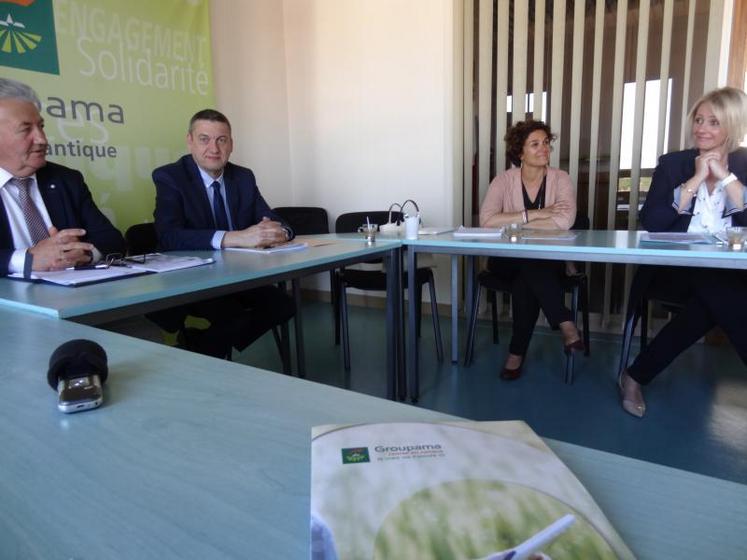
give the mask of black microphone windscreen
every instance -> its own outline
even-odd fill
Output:
[[[102,347],[96,342],[85,339],[73,339],[59,346],[50,357],[47,378],[49,385],[56,390],[59,379],[69,379],[94,374],[98,375],[103,385],[108,375],[107,355]]]

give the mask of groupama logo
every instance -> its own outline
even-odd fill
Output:
[[[369,452],[367,447],[359,447],[355,448],[342,448],[342,463],[345,464],[365,463],[370,462]]]
[[[0,66],[5,66],[59,75],[59,68],[52,0],[0,0]]]

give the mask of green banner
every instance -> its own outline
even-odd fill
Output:
[[[155,194],[150,174],[155,167],[174,160],[185,152],[185,137],[189,118],[196,111],[214,105],[208,0],[54,0],[0,0],[0,64],[3,75],[29,84],[38,92],[43,104],[42,114],[49,142],[48,159],[80,170],[84,175],[98,205],[123,232],[130,224],[152,221]]]

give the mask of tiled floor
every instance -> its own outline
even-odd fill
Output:
[[[469,368],[449,362],[449,322],[441,321],[447,360],[437,363],[429,315],[423,318],[423,334],[421,342],[421,397],[416,405],[476,420],[522,419],[543,436],[747,484],[747,369],[731,348],[697,345],[681,356],[644,391],[649,411],[641,421],[623,412],[619,405],[614,378],[619,354],[619,336],[593,335],[591,357],[576,357],[575,381],[571,386],[563,383],[564,358],[559,334],[538,328],[532,342],[522,379],[507,383],[498,378],[510,333],[507,327],[501,329],[501,345],[492,345],[489,323],[479,324],[473,365]],[[304,322],[307,374],[309,380],[340,386],[376,396],[385,396],[384,311],[350,307],[352,369],[348,381],[342,367],[342,350],[334,345],[331,305],[320,302],[304,303]],[[239,355],[234,360],[278,372],[281,364],[271,336],[266,336]],[[158,334],[142,320],[116,324],[115,330],[152,338]],[[459,333],[464,340],[464,325]]]

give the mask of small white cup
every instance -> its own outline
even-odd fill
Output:
[[[405,239],[417,239],[420,222],[419,216],[413,216],[411,217],[406,217],[404,221],[405,221]]]

